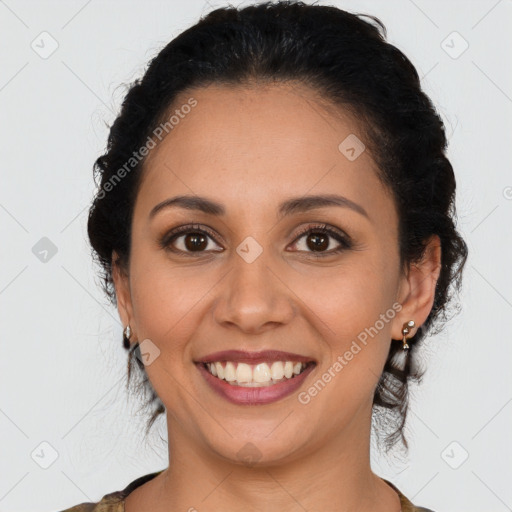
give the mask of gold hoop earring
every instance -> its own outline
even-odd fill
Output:
[[[415,327],[415,322],[411,320],[403,324],[402,332],[403,336],[403,341],[402,339],[403,345],[403,350],[405,351],[409,349],[410,348],[406,340],[408,339],[405,335],[409,334],[411,329]]]

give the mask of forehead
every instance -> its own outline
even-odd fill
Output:
[[[363,150],[355,160],[342,151],[352,145],[357,153],[361,152],[364,137],[358,122],[347,112],[324,101],[312,90],[297,84],[274,84],[247,87],[216,85],[194,89],[181,93],[172,106],[169,115],[175,113],[175,123],[167,136],[150,152],[144,166],[143,177],[137,201],[137,208],[147,214],[155,204],[173,195],[186,194],[206,195],[244,211],[272,204],[274,196],[276,204],[286,197],[306,195],[310,193],[340,193],[354,201],[382,208],[389,208],[389,192],[377,178],[376,165],[368,150]],[[190,104],[191,97],[196,103],[193,108],[180,110],[181,105]]]
[[[283,83],[277,83],[272,85],[234,86],[212,85],[182,93],[174,102],[168,114],[176,113],[193,98],[198,104],[186,114],[179,117],[174,115],[175,124],[169,136],[148,156],[148,166],[155,161],[178,162],[186,158],[188,162],[201,159],[206,155],[220,161],[235,158],[239,161],[249,160],[254,168],[257,164],[254,158],[266,158],[270,156],[280,164],[285,160],[300,160],[306,163],[313,161],[318,165],[320,156],[322,161],[331,161],[339,156],[339,143],[351,134],[362,136],[356,121],[350,114],[320,99],[315,92],[303,85]],[[371,159],[363,154],[363,160],[369,163]],[[354,164],[346,167],[358,167]]]

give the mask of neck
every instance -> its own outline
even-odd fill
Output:
[[[180,428],[180,424],[168,416],[169,446],[169,467],[159,477],[159,487],[153,494],[158,503],[151,510],[185,510],[189,511],[214,510],[233,512],[241,510],[265,510],[269,512],[290,512],[300,510],[337,510],[345,512],[400,512],[400,502],[397,493],[371,470],[369,445],[371,421],[371,408],[362,414],[363,418],[354,418],[339,435],[327,443],[323,440],[312,441],[308,447],[287,456],[285,460],[271,460],[249,465],[234,462],[202,446],[199,450],[197,439]]]

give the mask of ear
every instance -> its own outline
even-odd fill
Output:
[[[112,253],[112,277],[115,287],[117,302],[117,308],[124,328],[129,324],[133,333],[135,331],[133,323],[134,316],[133,315],[129,277],[127,270],[122,267],[118,262],[119,257],[114,250]]]
[[[408,335],[409,338],[416,334],[418,328],[424,323],[431,311],[435,297],[436,286],[441,270],[441,243],[438,235],[432,235],[428,240],[422,260],[409,266],[407,275],[403,276],[400,283],[397,301],[402,305],[402,308],[393,321],[392,332],[392,338],[398,340],[403,338],[402,330],[403,324],[411,320],[415,321],[416,327],[412,329]]]

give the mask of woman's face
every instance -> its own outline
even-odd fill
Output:
[[[375,163],[355,137],[363,138],[357,123],[346,112],[328,113],[305,87],[286,85],[246,87],[209,86],[182,95],[173,108],[180,111],[168,136],[149,154],[134,210],[129,277],[114,273],[122,324],[130,324],[134,340],[140,341],[149,379],[167,409],[170,447],[192,446],[203,455],[234,461],[270,462],[289,461],[327,445],[363,442],[368,436],[373,395],[393,338],[400,340],[403,322],[413,319],[420,326],[429,313],[434,292],[431,280],[406,278],[399,272],[398,219],[393,199],[377,177]],[[231,378],[265,380],[273,375],[277,381],[287,366],[278,363],[312,361],[304,373],[271,386],[232,385],[208,373],[202,363],[212,354]],[[219,205],[215,208],[185,208],[180,201],[151,213],[162,202],[185,195],[198,205],[208,200]],[[239,359],[244,354],[218,355],[214,353],[233,350],[246,352],[279,351],[293,354],[266,354],[259,360]],[[337,205],[308,200],[314,196],[339,196]],[[191,226],[173,239],[168,233],[181,226]],[[192,96],[197,102],[193,108],[181,108]],[[323,224],[331,233],[317,231]]]

